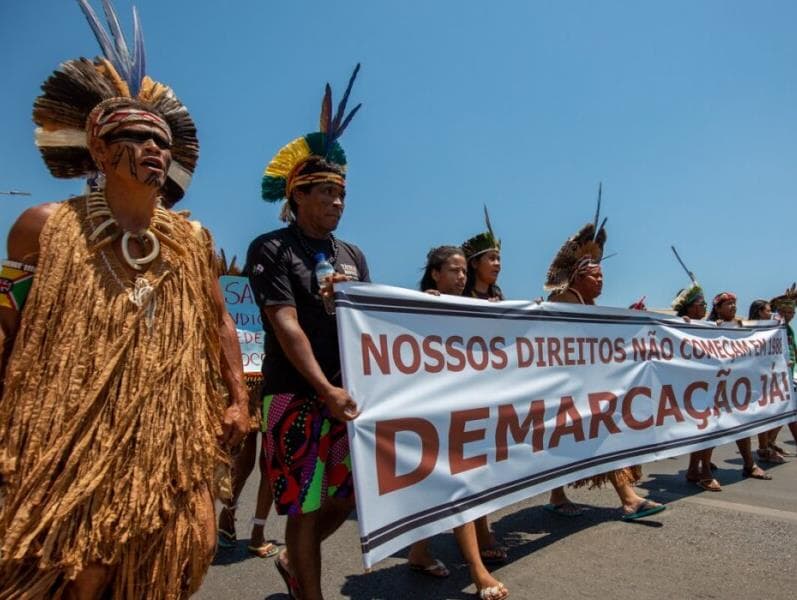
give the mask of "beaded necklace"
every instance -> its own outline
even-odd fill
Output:
[[[295,231],[301,247],[308,257],[314,259],[318,251],[313,250],[298,225],[292,223],[290,227]],[[332,251],[332,256],[328,258],[328,262],[333,265],[335,265],[337,260],[339,248],[335,237],[331,232],[328,239],[331,243]]]

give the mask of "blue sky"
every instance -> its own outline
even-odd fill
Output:
[[[459,242],[483,230],[482,203],[488,204],[494,227],[503,242],[503,270],[499,282],[511,299],[539,297],[547,266],[564,239],[592,217],[598,182],[602,181],[609,236],[607,250],[620,253],[606,262],[603,305],[624,306],[646,294],[649,306],[664,307],[688,280],[668,249],[674,243],[710,295],[726,289],[738,292],[743,313],[754,297],[778,295],[797,275],[792,267],[797,153],[797,3],[786,1],[739,2],[523,1],[472,2],[445,0],[314,2],[138,0],[152,77],[170,84],[191,111],[199,129],[201,156],[191,189],[180,205],[209,227],[228,254],[243,255],[252,237],[278,226],[278,206],[261,201],[258,187],[265,163],[288,140],[316,129],[324,82],[330,81],[337,100],[356,61],[363,65],[351,100],[365,104],[342,139],[349,161],[347,208],[338,235],[359,244],[367,254],[374,281],[415,288],[429,247]],[[34,146],[30,110],[39,85],[62,60],[98,54],[98,46],[73,0],[29,0],[0,3],[0,120],[0,188],[32,191],[33,198],[0,196],[2,240],[17,214],[32,203],[61,199],[81,191],[81,182],[50,178]],[[116,0],[117,8],[129,31],[131,2]]]

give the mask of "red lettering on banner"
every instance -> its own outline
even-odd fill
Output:
[[[474,370],[479,371],[486,369],[490,361],[487,344],[483,338],[478,336],[469,338],[466,349],[468,361]],[[478,345],[480,349],[479,353],[481,357],[481,360],[477,362],[474,347]]]
[[[652,396],[650,387],[641,386],[630,388],[623,399],[622,410],[622,417],[627,426],[634,430],[640,430],[652,427],[654,420],[652,416],[642,421],[637,420],[632,413],[632,403],[635,397],[640,396],[644,396],[651,400]]]
[[[453,364],[450,362],[447,363],[448,371],[457,372],[464,370],[466,363],[465,358],[465,354],[453,345],[457,343],[461,346],[463,343],[463,338],[459,336],[452,336],[446,339],[446,351],[450,357],[457,359],[457,362]]]
[[[387,336],[383,334],[379,335],[379,348],[376,347],[372,338],[369,334],[363,333],[361,336],[361,342],[363,365],[363,374],[367,376],[372,374],[370,357],[373,357],[377,366],[382,374],[390,374],[390,368],[388,351]]]
[[[710,410],[706,409],[702,411],[697,411],[692,403],[692,397],[695,391],[699,389],[704,391],[708,391],[709,387],[707,382],[701,381],[697,381],[689,384],[684,392],[684,406],[687,413],[694,419],[701,422],[697,424],[700,431],[708,426],[708,415],[710,414]]]
[[[685,419],[678,405],[672,386],[666,383],[662,388],[659,400],[658,410],[656,420],[656,426],[662,426],[666,417],[673,417],[676,422],[683,422]]]
[[[392,350],[394,363],[400,372],[404,374],[414,374],[419,368],[421,361],[420,350],[417,340],[412,336],[408,334],[401,334],[395,339]],[[403,345],[409,348],[411,356],[411,360],[408,364],[404,362],[402,347]]]
[[[442,371],[445,366],[445,358],[442,351],[432,347],[432,343],[443,345],[441,336],[432,335],[424,338],[422,346],[424,354],[437,362],[430,365],[427,361],[424,364],[424,368],[426,372],[433,373],[438,373]]]
[[[506,353],[503,349],[503,347],[506,343],[504,337],[496,337],[491,339],[490,346],[490,351],[498,360],[493,359],[491,364],[493,368],[498,370],[506,368],[508,364],[508,357]]]
[[[551,436],[549,443],[549,448],[554,448],[558,446],[562,436],[567,435],[573,435],[575,441],[579,442],[585,439],[582,423],[581,415],[575,407],[572,396],[563,396],[560,400],[559,408],[557,412],[555,428]],[[570,426],[567,424],[568,418],[571,422]]]
[[[522,443],[528,435],[529,429],[533,427],[531,442],[532,452],[538,452],[543,450],[544,432],[544,400],[532,400],[529,405],[529,410],[521,425],[513,405],[500,405],[496,427],[496,463],[508,458],[508,444],[507,435],[510,431],[515,443]]]
[[[439,441],[436,429],[433,423],[425,419],[417,418],[404,418],[377,422],[375,428],[376,465],[379,494],[383,495],[418,483],[432,473],[436,465],[439,448]],[[421,459],[417,467],[409,472],[402,475],[396,475],[396,434],[401,431],[414,433],[421,441]]]
[[[591,416],[590,423],[590,431],[589,435],[590,439],[598,437],[600,425],[602,422],[606,428],[608,433],[613,434],[620,433],[620,430],[613,418],[613,414],[616,410],[617,396],[610,392],[597,392],[588,394],[588,400],[590,407]],[[607,407],[605,411],[601,411],[601,403],[606,401]]]
[[[544,350],[544,344],[545,338],[539,337],[535,337],[534,340],[537,346],[537,366],[542,367],[546,366]]]
[[[483,428],[466,431],[465,426],[469,421],[489,419],[489,407],[479,408],[452,412],[449,433],[449,461],[450,471],[452,475],[483,466],[487,464],[487,455],[483,454],[464,458],[464,446],[467,443],[485,439],[487,429]]]
[[[563,340],[564,364],[568,366],[572,366],[576,364],[576,360],[572,357],[575,352],[575,338],[571,337],[564,337]]]
[[[534,352],[531,340],[524,337],[518,337],[516,340],[516,353],[519,368],[526,368],[532,365],[534,360]]]
[[[557,338],[548,337],[547,340],[547,360],[548,366],[557,365],[562,367],[563,363],[559,354],[561,347],[561,341]]]

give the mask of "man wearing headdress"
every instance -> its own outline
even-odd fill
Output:
[[[598,213],[593,223],[588,223],[574,236],[568,239],[556,255],[548,271],[545,288],[550,294],[547,301],[593,305],[602,292],[603,280],[601,264],[606,237],[605,220],[599,225]],[[607,481],[612,484],[622,504],[623,519],[633,520],[659,512],[667,507],[651,500],[642,498],[635,491],[632,485],[642,477],[641,467],[635,466],[615,470],[573,483],[573,487],[589,486],[590,489],[603,486]],[[578,516],[582,511],[568,499],[563,487],[552,489],[546,509],[564,516]],[[599,190],[598,208],[600,209],[600,188]]]
[[[322,105],[320,130],[296,139],[281,149],[266,168],[261,191],[265,201],[284,201],[282,215],[288,226],[259,236],[249,246],[246,271],[263,317],[266,345],[263,367],[266,420],[264,440],[276,511],[287,516],[286,533],[287,551],[278,555],[276,565],[292,594],[305,600],[321,598],[321,541],[333,533],[353,509],[353,491],[346,423],[357,416],[357,405],[342,387],[336,320],[325,303],[331,292],[331,283],[348,279],[370,281],[364,254],[356,246],[333,236],[344,210],[346,157],[337,140],[360,105],[344,118],[346,102],[358,70],[358,65],[333,119],[331,107],[331,91],[328,84]],[[330,262],[336,271],[330,280],[318,281],[315,274],[318,263]]]
[[[169,88],[144,76],[142,46],[135,16],[137,51],[131,56],[121,39],[112,6],[106,7],[116,44],[103,43],[105,58],[67,61],[45,83],[34,107],[38,146],[49,169],[57,177],[103,176],[86,196],[31,208],[18,219],[8,236],[9,261],[4,262],[0,315],[5,341],[0,407],[0,473],[4,482],[0,527],[0,598],[73,598],[164,599],[185,598],[198,588],[213,556],[215,537],[213,497],[219,490],[225,459],[223,444],[236,444],[243,436],[249,414],[235,327],[224,309],[210,236],[202,227],[163,207],[181,199],[199,153],[194,126],[186,110]],[[95,32],[102,28],[88,3],[81,4]]]

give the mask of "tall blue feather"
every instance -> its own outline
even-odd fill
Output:
[[[599,182],[598,198],[597,202],[597,206],[594,221],[594,225],[593,242],[597,237],[598,233],[600,229],[598,226],[600,216],[600,212],[602,195],[602,182]]]
[[[134,97],[138,94],[141,82],[146,74],[146,59],[144,45],[143,33],[138,15],[137,9],[133,5],[134,50],[132,69],[132,73],[135,84],[131,86],[131,93]]]
[[[348,125],[355,115],[359,110],[363,104],[360,103],[352,110],[341,125],[337,129],[335,132],[335,139],[338,139],[343,133],[346,129]]]
[[[105,57],[114,67],[120,76],[127,84],[132,97],[136,97],[139,91],[141,82],[145,74],[145,58],[142,33],[136,8],[133,7],[134,46],[132,57],[111,0],[102,0],[104,12],[111,33],[110,37],[87,0],[77,0],[77,1],[95,36]]]
[[[602,230],[603,230],[608,219],[608,217],[604,217],[604,218],[601,223],[599,228],[597,228],[595,235],[595,239],[597,239],[598,233]]]
[[[116,53],[110,39],[105,31],[92,7],[88,4],[87,0],[77,0],[81,9],[91,28],[105,56],[112,64],[116,63]]]
[[[354,82],[360,69],[360,63],[358,63],[350,77],[346,90],[342,99],[338,106],[337,112],[333,122],[333,129],[337,130],[343,120],[346,106]]]
[[[114,40],[117,53],[122,64],[129,64],[129,54],[127,44],[119,22],[118,17],[110,0],[103,0],[103,8],[110,30],[112,36]]]
[[[326,154],[328,154],[334,143],[338,139],[360,107],[359,105],[347,116],[344,118],[347,102],[355,80],[360,69],[360,63],[357,64],[350,78],[344,94],[338,106],[334,119],[332,120],[331,127],[326,136]]]
[[[688,268],[673,245],[670,246],[677,260],[685,271],[694,285],[698,284],[697,283],[694,273],[690,270]]]

